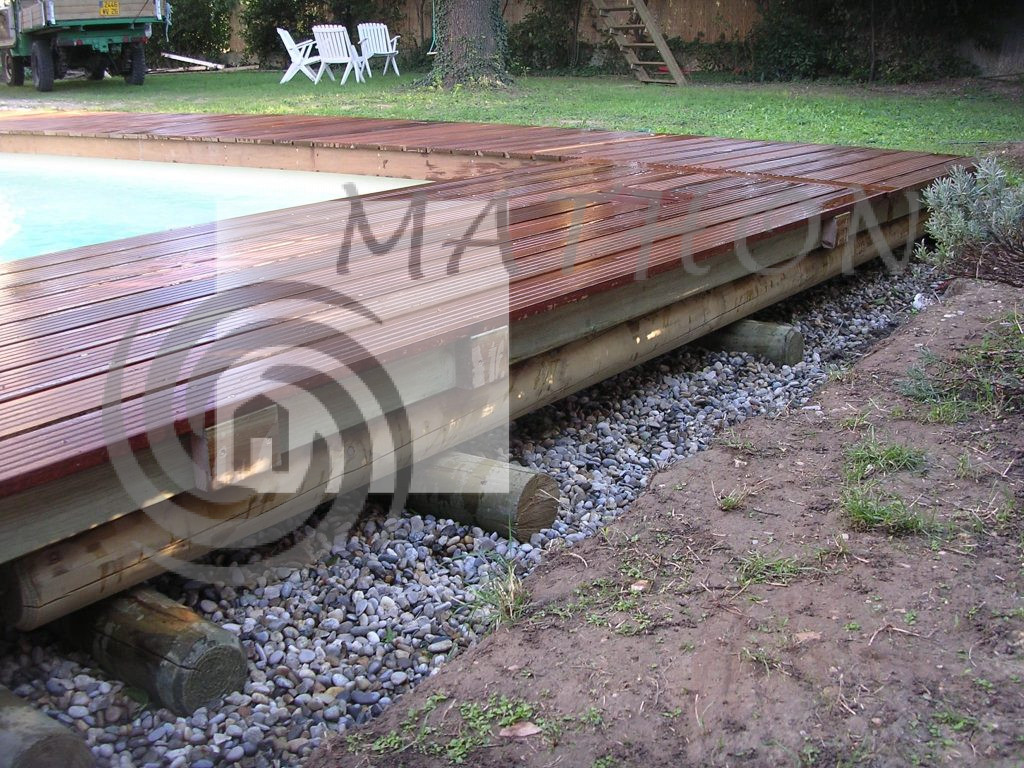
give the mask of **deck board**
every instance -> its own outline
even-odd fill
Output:
[[[512,324],[597,294],[679,269],[685,254],[699,261],[729,252],[737,240],[759,241],[850,209],[856,201],[909,193],[945,172],[960,158],[865,148],[536,127],[330,117],[65,113],[0,116],[0,151],[6,136],[74,137],[129,142],[194,142],[294,146],[423,155],[508,158],[535,161],[519,167],[366,196],[392,213],[378,214],[384,231],[401,219],[406,202],[418,196],[432,202],[508,200],[507,242],[517,268],[510,284],[509,309]],[[0,498],[108,460],[101,408],[112,407],[124,424],[134,450],[147,446],[155,435],[184,434],[210,418],[213,408],[196,410],[184,400],[187,390],[222,388],[239,401],[268,390],[255,361],[234,368],[221,358],[203,356],[215,342],[246,348],[298,344],[360,364],[355,345],[308,329],[303,319],[331,319],[336,308],[310,318],[278,317],[268,307],[279,301],[317,298],[319,287],[337,279],[338,236],[352,213],[351,201],[330,201],[88,246],[0,265],[0,456]],[[374,271],[344,280],[344,288],[388,320],[385,327],[353,324],[354,339],[386,356],[430,348],[449,336],[496,322],[482,260],[467,256],[458,290],[433,277],[395,291],[396,278],[407,268],[407,253],[374,254]],[[202,334],[187,350],[165,345],[187,322],[201,328],[247,307],[255,325],[226,335]],[[123,378],[116,394],[106,388],[112,359],[130,334],[131,356],[114,367]],[[425,243],[426,258],[439,258],[441,232]],[[166,408],[158,418],[143,403],[158,396]],[[466,214],[453,211],[434,223],[455,226]],[[370,257],[366,245],[357,241],[353,257]],[[280,276],[295,282],[291,285],[272,282]]]

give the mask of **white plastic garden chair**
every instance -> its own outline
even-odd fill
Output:
[[[297,44],[290,33],[286,29],[276,28],[282,40],[290,57],[291,62],[279,84],[286,83],[301,71],[315,82],[317,77],[311,67],[320,62],[320,57],[312,54],[315,44],[314,40],[307,40]]]
[[[372,70],[370,66],[370,60],[372,56],[386,56],[383,70],[385,74],[390,63],[396,75],[400,75],[397,65],[396,58],[398,54],[397,42],[401,36],[390,36],[387,25],[382,23],[364,23],[358,25],[359,44],[366,64],[367,70],[372,77]]]
[[[320,58],[320,67],[313,82],[318,83],[325,70],[333,78],[331,66],[335,64],[345,64],[346,66],[341,78],[341,85],[345,84],[350,73],[354,71],[357,82],[364,82],[363,73],[365,66],[365,61],[356,47],[352,44],[346,27],[342,25],[319,25],[313,27],[313,33]]]

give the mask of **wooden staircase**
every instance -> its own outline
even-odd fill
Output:
[[[643,0],[592,0],[597,16],[604,28],[615,41],[627,61],[634,76],[641,82],[683,86],[686,81],[683,72],[667,44],[653,15]]]

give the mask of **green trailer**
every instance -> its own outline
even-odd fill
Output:
[[[128,84],[142,85],[146,72],[144,45],[157,26],[169,23],[170,7],[167,0],[0,0],[0,56],[3,82],[11,86],[23,85],[28,70],[38,91],[51,91],[55,79],[63,78],[70,69],[84,69],[91,79],[101,80],[106,72],[123,76]]]

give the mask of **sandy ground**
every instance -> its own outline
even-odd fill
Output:
[[[372,766],[677,766],[1024,765],[1024,436],[1021,325],[1024,303],[1020,290],[994,283],[957,280],[940,304],[927,308],[804,407],[771,420],[753,419],[723,437],[719,445],[656,476],[645,496],[601,536],[551,554],[524,582],[529,600],[525,613],[455,659],[369,725],[335,740],[309,762],[310,768]],[[902,513],[874,528],[854,523],[849,505],[865,495]],[[1017,339],[1018,357],[986,379],[975,375],[994,355],[991,334]],[[946,392],[922,397],[922,383]],[[909,384],[917,383],[917,399],[905,395]],[[907,466],[888,466],[899,455]]]

